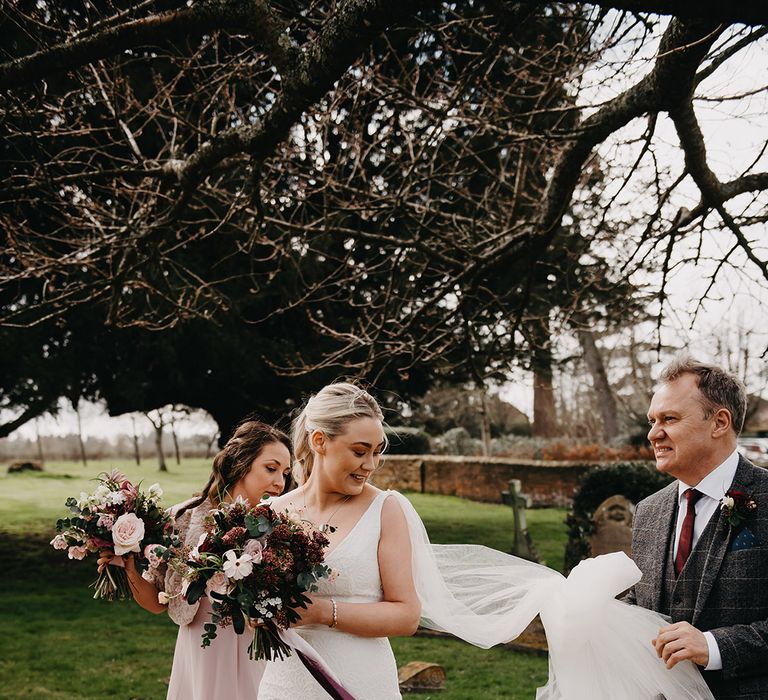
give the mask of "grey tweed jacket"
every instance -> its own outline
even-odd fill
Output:
[[[768,470],[759,468],[741,457],[731,487],[751,495],[758,507],[739,528],[731,527],[719,507],[703,531],[680,576],[674,577],[671,552],[677,511],[677,481],[637,504],[633,530],[633,558],[642,572],[642,578],[629,593],[627,600],[671,617],[673,622],[686,621],[703,631],[711,631],[718,644],[723,663],[723,671],[702,672],[716,698],[734,700],[768,700]]]

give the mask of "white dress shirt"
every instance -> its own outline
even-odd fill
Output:
[[[724,462],[711,472],[694,487],[698,491],[703,494],[695,504],[695,516],[692,543],[692,549],[696,544],[701,534],[711,518],[719,507],[720,503],[726,492],[731,487],[739,461],[739,452],[735,450]],[[673,561],[676,556],[683,523],[687,510],[687,500],[684,495],[685,490],[693,487],[678,480],[678,514],[674,542]],[[711,632],[704,632],[709,651],[709,660],[705,670],[721,670],[723,664],[717,643]]]

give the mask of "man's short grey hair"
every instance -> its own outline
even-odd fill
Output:
[[[747,403],[746,390],[744,385],[739,379],[718,366],[701,362],[687,355],[679,355],[663,369],[660,378],[661,383],[670,383],[685,374],[693,374],[697,379],[697,384],[702,396],[702,406],[705,418],[709,418],[718,410],[725,408],[731,414],[732,426],[735,433],[739,435],[742,431],[745,419]]]

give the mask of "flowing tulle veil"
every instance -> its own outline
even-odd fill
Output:
[[[550,661],[548,684],[537,691],[537,700],[648,700],[654,698],[702,700],[713,698],[697,667],[691,662],[678,663],[672,670],[667,669],[650,644],[667,619],[658,614],[614,599],[640,579],[640,570],[624,553],[603,555],[580,563],[567,578],[546,567],[478,545],[432,545],[420,518],[407,498],[393,491],[406,516],[410,534],[415,585],[422,604],[422,626],[447,632],[483,649],[515,639],[539,613],[547,634]]]

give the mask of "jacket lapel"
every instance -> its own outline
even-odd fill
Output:
[[[698,554],[705,557],[702,574],[697,596],[691,624],[695,626],[705,606],[708,597],[718,575],[731,538],[732,528],[725,520],[719,505],[711,519],[701,537],[702,550]],[[733,488],[749,493],[752,486],[752,480],[744,459],[740,454],[739,463],[732,483],[726,490]]]
[[[665,570],[670,544],[672,540],[672,535],[676,521],[678,505],[677,499],[678,495],[677,482],[673,482],[668,488],[659,504],[659,515],[658,519],[659,525],[653,545],[653,555],[651,560],[656,570],[650,574],[654,583],[653,596],[653,610],[661,610],[665,576]]]

